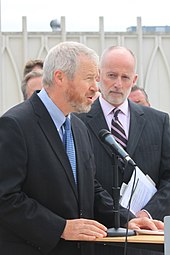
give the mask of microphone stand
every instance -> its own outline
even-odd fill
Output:
[[[132,236],[136,234],[135,231],[124,228],[120,228],[120,214],[119,207],[120,191],[118,173],[118,159],[119,161],[118,155],[117,155],[113,153],[112,152],[113,170],[113,184],[114,184],[112,188],[113,200],[114,218],[114,228],[109,228],[107,231],[107,236],[111,237],[120,236]]]

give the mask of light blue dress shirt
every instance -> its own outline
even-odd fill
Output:
[[[45,106],[49,113],[58,131],[61,138],[62,141],[63,139],[63,137],[62,126],[66,119],[66,118],[63,113],[53,102],[48,95],[44,88],[37,94]]]

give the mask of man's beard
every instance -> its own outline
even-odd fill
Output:
[[[91,105],[79,104],[81,105],[75,105],[74,102],[70,102],[73,108],[74,108],[74,112],[81,113],[86,113],[90,111],[91,107]]]
[[[81,113],[85,112],[83,113],[89,112],[91,108],[91,104],[88,104],[84,102],[82,97],[80,95],[76,95],[73,90],[70,89],[66,94],[66,98],[68,102],[71,106],[73,108],[73,112]]]
[[[125,93],[127,94],[122,94],[122,97],[119,97],[113,96],[111,92],[109,93],[105,93],[104,96],[105,100],[111,104],[114,105],[120,105],[127,99],[129,95],[131,90],[129,89],[130,90]]]

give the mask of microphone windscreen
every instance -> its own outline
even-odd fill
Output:
[[[101,130],[100,130],[98,135],[102,142],[103,141],[104,142],[105,141],[105,137],[110,134],[108,130],[104,129],[103,129]]]

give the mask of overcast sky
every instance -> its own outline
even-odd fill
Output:
[[[66,31],[98,31],[99,25],[99,16],[104,16],[105,31],[126,31],[126,28],[130,26],[136,26],[137,21],[137,17],[142,17],[142,26],[147,26],[170,25],[170,21],[169,0],[163,0],[159,1],[151,0],[59,0],[1,0],[1,31],[22,31],[22,16],[27,16],[27,25],[28,31],[51,31],[50,24],[50,20],[57,19],[59,22],[61,16],[66,16]]]

